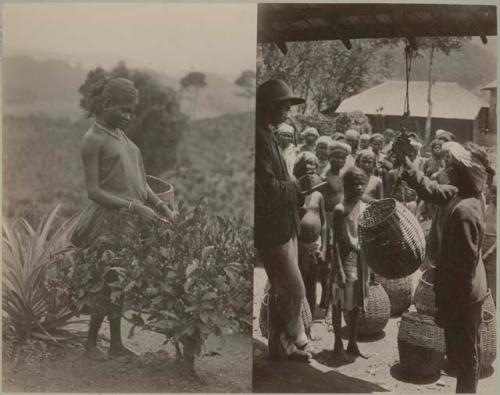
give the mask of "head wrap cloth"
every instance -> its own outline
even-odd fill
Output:
[[[134,86],[133,82],[125,78],[112,78],[105,84],[103,90],[102,94],[102,98],[111,100],[114,103],[123,104],[127,104],[137,100],[138,95],[138,91]]]
[[[332,144],[333,140],[332,141],[331,137],[324,135],[323,135],[319,137],[316,142],[317,146],[319,144],[327,144],[325,145],[330,146]]]
[[[369,149],[364,149],[358,152],[356,158],[356,163],[359,163],[362,159],[367,158],[373,159],[374,160],[376,159],[376,155],[375,154],[372,150],[368,148]]]
[[[442,145],[443,152],[449,154],[450,160],[463,171],[463,175],[468,177],[471,183],[473,190],[478,193],[484,189],[487,179],[487,173],[485,167],[468,151],[460,144],[456,142],[447,142]]]
[[[292,126],[285,123],[281,123],[278,127],[277,130],[278,134],[292,135],[292,137],[294,133],[294,129]]]
[[[340,152],[345,154],[346,156],[350,154],[351,154],[351,148],[349,144],[339,141],[332,141],[328,147],[328,154],[329,156],[336,152]]]
[[[312,127],[306,127],[301,134],[301,135],[304,139],[307,136],[316,136],[318,139],[319,137],[319,133],[316,128]]]

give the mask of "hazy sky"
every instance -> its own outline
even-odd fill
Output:
[[[98,63],[105,67],[113,66],[121,58],[134,67],[149,67],[170,73],[190,70],[211,71],[236,77],[243,69],[255,69],[256,23],[256,4],[112,4],[78,4],[50,3],[40,4],[4,4],[4,50],[8,54],[10,49],[24,49],[65,54],[73,61],[78,61],[91,68]]]

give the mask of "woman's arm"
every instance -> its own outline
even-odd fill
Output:
[[[166,203],[156,195],[149,185],[147,183],[147,196],[146,200],[154,209],[171,221],[175,219],[176,215],[172,210],[170,210]]]
[[[333,214],[333,241],[334,249],[333,253],[332,272],[338,275],[338,278],[342,280],[345,284],[345,274],[343,268],[340,252],[340,237],[342,228],[342,224],[344,217],[344,211],[343,207],[336,207]]]
[[[322,237],[321,250],[321,259],[324,261],[326,258],[328,242],[328,226],[326,218],[326,213],[324,200],[323,196],[320,192],[319,195],[319,211],[321,223],[321,233]]]

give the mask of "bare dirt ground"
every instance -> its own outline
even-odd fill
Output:
[[[44,392],[48,393],[63,392],[137,392],[144,393],[161,392],[165,393],[194,392],[251,392],[251,339],[249,334],[228,334],[222,338],[214,337],[209,338],[200,358],[196,362],[198,378],[194,378],[183,371],[175,359],[175,352],[172,345],[163,345],[164,336],[146,331],[139,331],[130,339],[126,339],[126,345],[140,354],[134,359],[120,358],[98,362],[89,360],[83,353],[83,338],[61,347],[52,346],[42,342],[32,342],[25,345],[17,358],[15,351],[7,341],[3,344],[2,392]],[[100,343],[101,350],[107,350],[109,343],[109,329],[107,325],[103,328]],[[130,327],[129,323],[123,323],[123,333],[127,334]],[[84,336],[85,325],[79,324],[76,328]]]
[[[267,341],[261,336],[258,320],[264,288],[267,278],[263,268],[255,268],[254,275],[253,376],[253,392],[289,392],[298,393],[302,392],[321,393],[363,393],[394,392],[406,394],[411,393],[455,393],[456,379],[443,370],[439,376],[424,378],[415,378],[407,377],[400,372],[397,339],[399,317],[391,317],[383,333],[374,339],[360,339],[359,344],[361,351],[371,356],[366,360],[359,358],[352,363],[339,366],[331,357],[334,338],[323,317],[316,318],[313,329],[318,340],[312,342],[313,361],[309,364],[290,362],[272,362],[267,359]],[[479,382],[478,394],[495,394],[495,362],[493,366]],[[414,284],[418,283],[419,271],[414,276]]]

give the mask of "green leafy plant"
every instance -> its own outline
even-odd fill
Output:
[[[52,231],[53,224],[60,206],[58,205],[46,216],[42,219],[35,230],[26,220],[22,219],[12,226],[4,222],[3,227],[3,272],[2,289],[3,303],[2,303],[4,322],[15,336],[21,339],[36,337],[44,339],[56,339],[50,334],[55,330],[64,326],[72,316],[68,306],[69,296],[65,285],[60,283],[54,273],[50,273],[58,262],[72,250],[69,238],[76,222],[74,217],[69,219]]]
[[[107,303],[123,303],[126,310],[133,311],[131,318],[134,325],[164,334],[167,342],[172,342],[175,346],[179,357],[193,372],[195,356],[200,354],[203,345],[209,334],[222,335],[224,330],[229,328],[235,331],[250,331],[252,324],[252,283],[253,251],[250,230],[243,219],[234,220],[216,216],[209,216],[200,205],[191,210],[181,206],[178,220],[174,223],[156,222],[148,224],[138,222],[134,232],[124,232],[119,235],[105,235],[90,249],[79,251],[75,256],[75,269],[72,276],[72,293],[77,311],[94,304],[97,296],[109,297]]]

